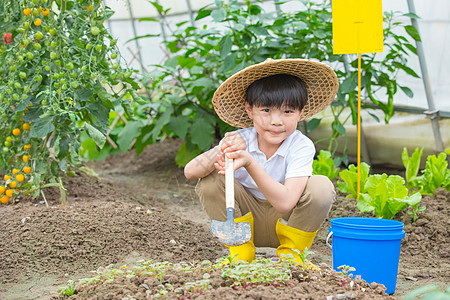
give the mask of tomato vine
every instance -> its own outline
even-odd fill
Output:
[[[7,203],[20,193],[39,196],[44,188],[51,186],[59,186],[61,193],[61,199],[64,203],[66,193],[61,177],[61,172],[65,173],[82,166],[79,155],[80,146],[79,135],[85,131],[100,149],[106,141],[106,133],[109,128],[109,113],[114,110],[121,109],[127,112],[130,101],[122,96],[140,87],[132,78],[132,70],[120,68],[121,57],[115,40],[104,26],[105,22],[114,12],[97,0],[6,0],[0,4],[0,32],[4,40],[0,44],[0,140],[2,147],[0,154],[0,167],[4,175],[4,181],[0,180],[0,196],[1,202]]]

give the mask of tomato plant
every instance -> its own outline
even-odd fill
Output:
[[[111,68],[120,64],[121,57],[114,39],[105,28],[104,23],[114,12],[97,0],[5,0],[0,5],[0,32],[4,38],[0,46],[0,141],[2,148],[0,155],[0,167],[5,176],[0,183],[5,189],[0,195],[2,202],[8,202],[20,193],[27,194],[37,197],[45,187],[58,186],[61,192],[61,199],[64,203],[66,193],[60,174],[70,172],[74,168],[81,167],[79,156],[80,145],[79,136],[84,132],[93,140],[98,148],[102,148],[106,140],[105,135],[109,127],[109,112],[118,109],[129,112],[130,101],[122,96],[140,87],[129,74],[133,71],[119,67]],[[13,190],[7,195],[6,190]]]

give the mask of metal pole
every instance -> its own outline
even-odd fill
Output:
[[[167,37],[164,26],[163,21],[164,21],[162,16],[163,15],[159,14],[159,17],[161,21],[160,23],[161,31],[162,36],[164,41],[167,41]],[[154,1],[158,4],[159,4],[159,1],[157,0]]]
[[[425,114],[431,121],[432,128],[434,136],[435,142],[436,151],[440,152],[444,151],[444,148],[439,125],[439,112],[436,108],[434,103],[428,71],[422,42],[420,41],[415,41],[416,43],[417,52],[419,59],[420,67],[426,95],[428,106],[428,111],[425,112]],[[413,0],[407,0],[408,7],[410,13],[416,14],[416,12]],[[411,18],[411,21],[413,28],[414,26],[419,33],[419,28],[417,20],[415,18]]]
[[[136,27],[134,21],[135,21],[130,2],[131,1],[127,0],[127,4],[130,17],[132,26],[132,30],[133,30],[134,37],[137,37],[137,32]],[[139,42],[136,38],[135,43],[138,50],[140,47]],[[138,54],[140,62],[141,61],[143,61],[142,58],[140,51]],[[142,66],[141,69],[143,72]]]
[[[186,3],[188,8],[191,24],[191,26],[195,26],[193,14],[193,12],[190,0],[186,0]]]

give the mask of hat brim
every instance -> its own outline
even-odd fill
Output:
[[[308,118],[321,111],[329,105],[334,99],[337,93],[339,87],[339,83],[336,74],[333,69],[323,63],[300,59],[281,59],[277,60],[268,60],[264,62],[250,66],[238,72],[223,82],[215,92],[212,101],[214,108],[220,119],[232,126],[244,128],[249,127],[253,125],[252,121],[248,116],[245,110],[245,100],[247,88],[256,80],[277,74],[288,74],[296,76],[303,80],[306,86],[308,95],[308,99],[301,116],[301,120]]]

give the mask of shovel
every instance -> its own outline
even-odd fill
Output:
[[[251,238],[251,230],[250,223],[243,222],[239,223],[234,223],[234,174],[233,159],[228,158],[225,154],[225,188],[227,220],[225,222],[211,219],[211,234],[224,244],[228,246],[238,246],[247,243]]]

